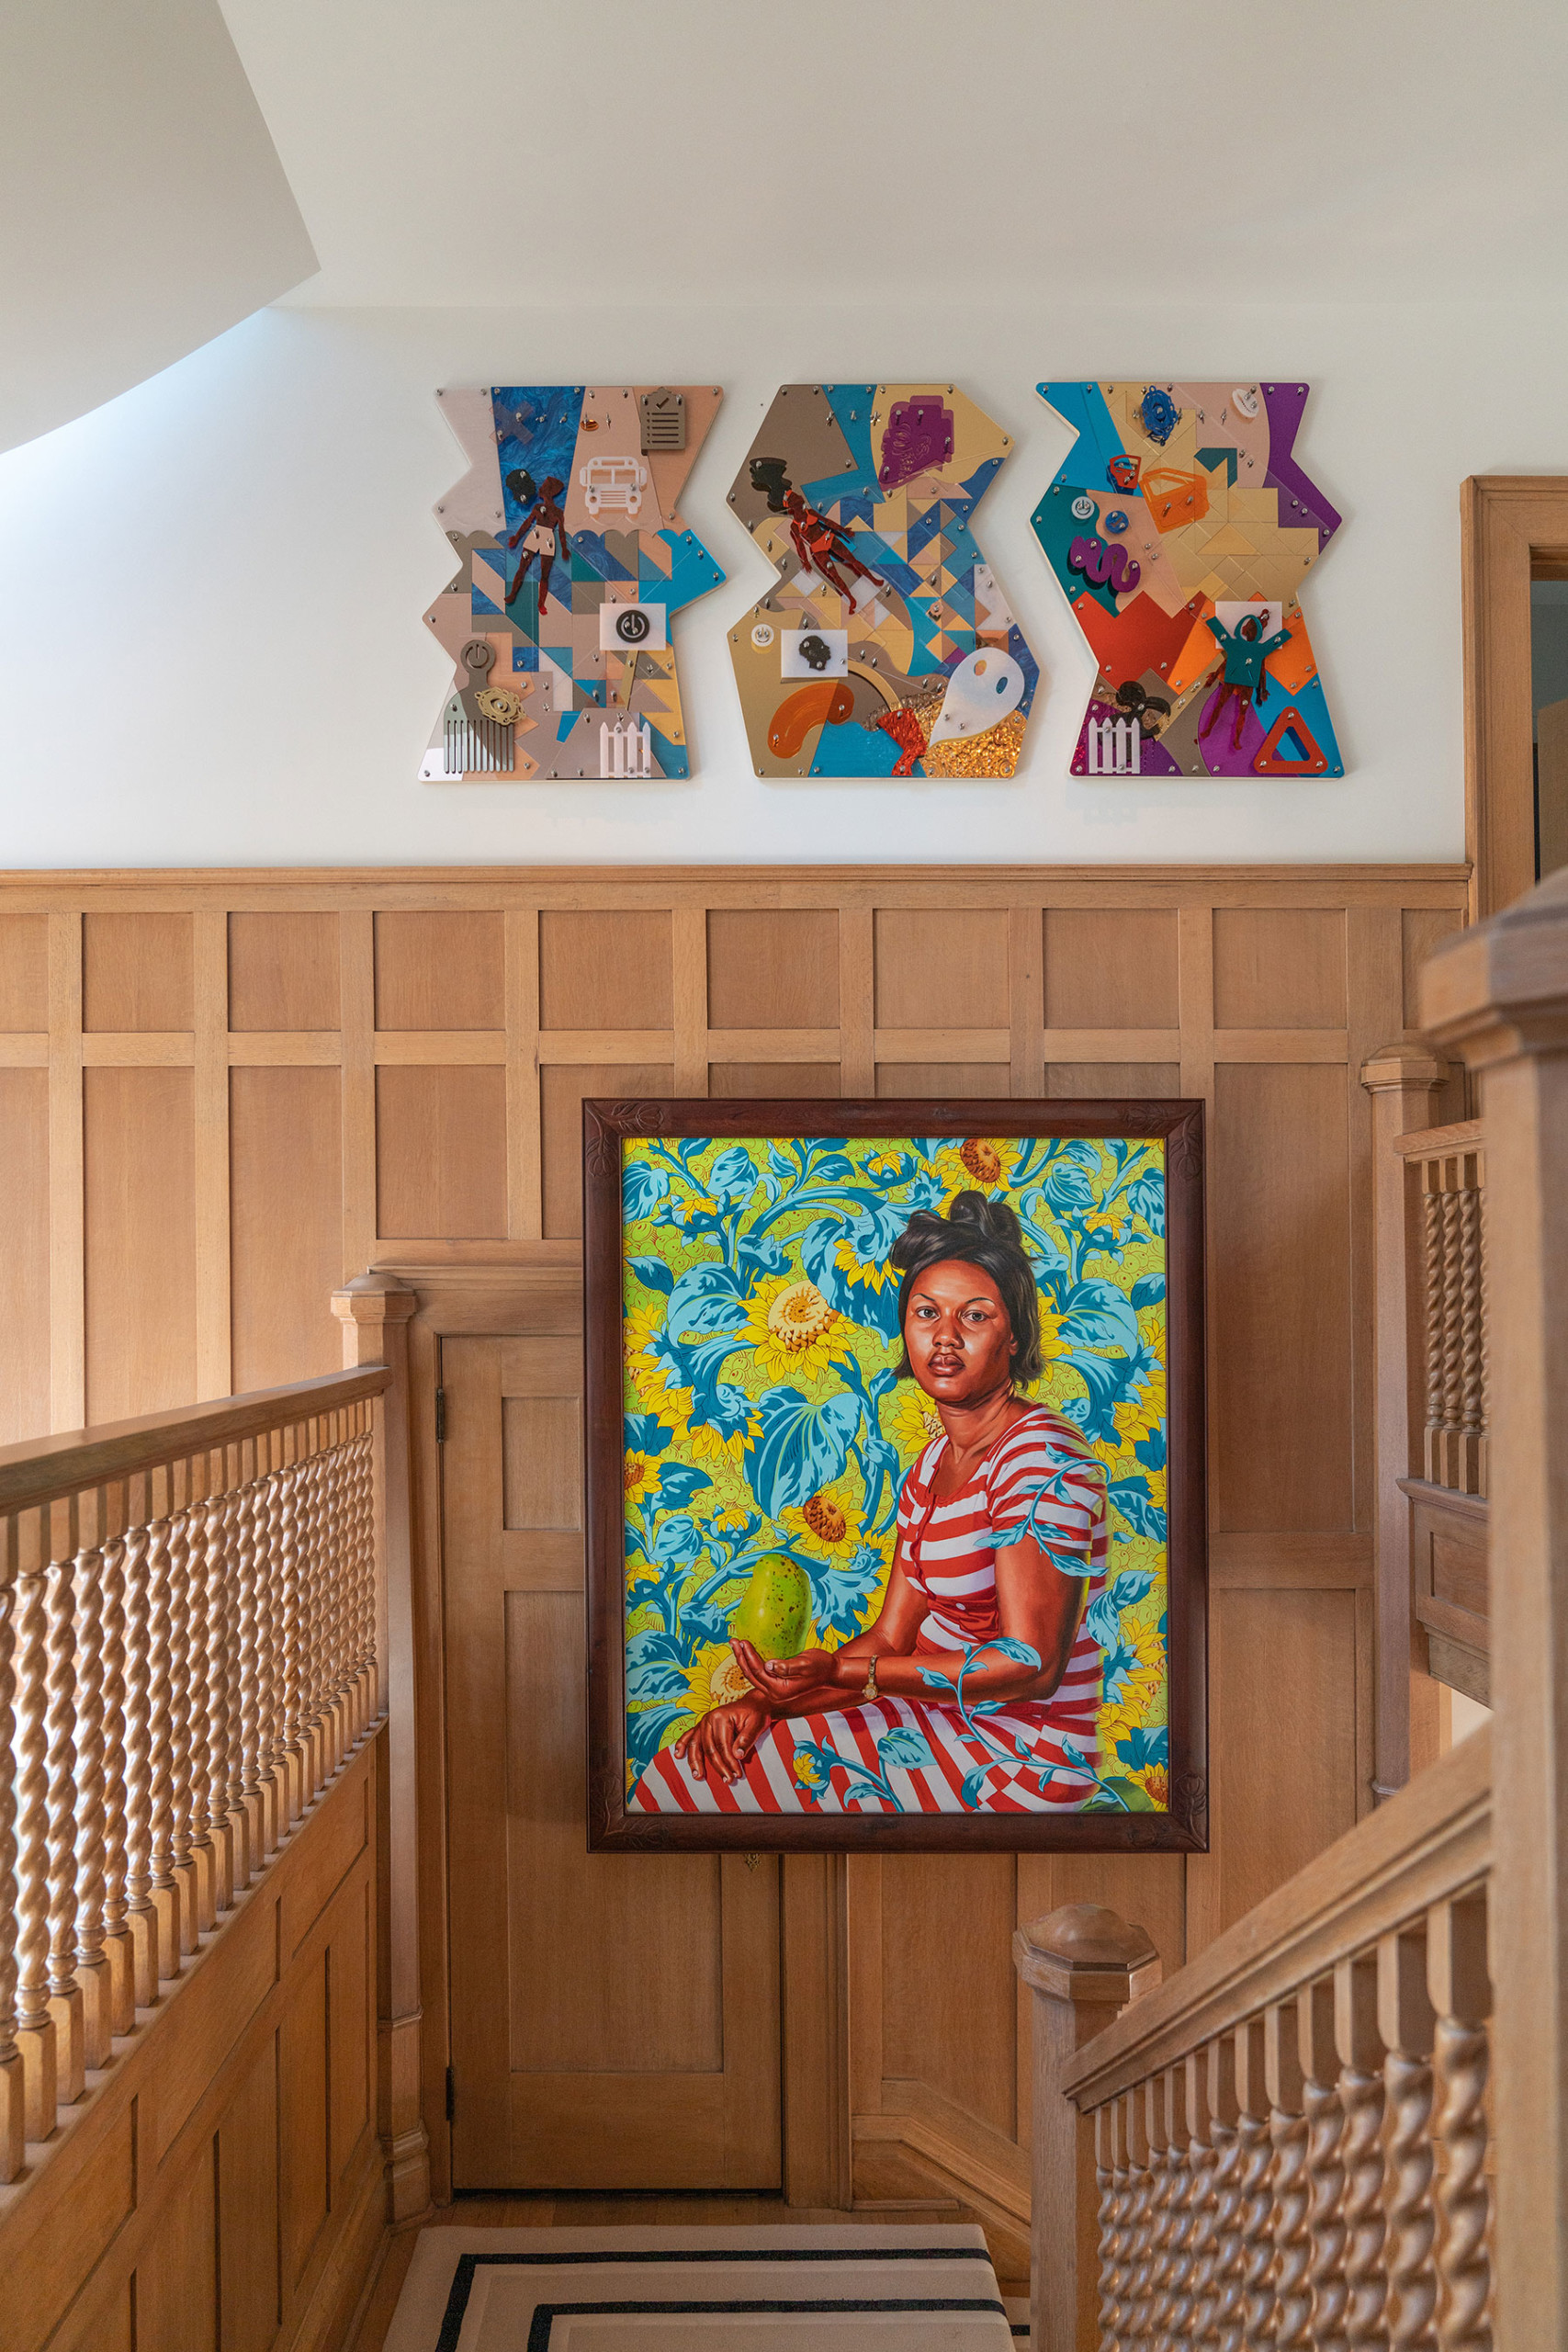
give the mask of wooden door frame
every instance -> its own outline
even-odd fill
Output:
[[[1568,476],[1468,478],[1461,489],[1466,850],[1472,868],[1470,918],[1472,923],[1497,912],[1535,885],[1535,862],[1529,590],[1533,562],[1544,559],[1568,566]]]
[[[416,1758],[423,2091],[429,2134],[432,2199],[437,2204],[452,2203],[452,2143],[445,2095],[451,2053],[442,1463],[435,1428],[442,1341],[458,1338],[492,1338],[581,1330],[581,1259],[564,1260],[558,1242],[546,1258],[491,1263],[402,1264],[379,1267],[414,1291],[418,1304],[408,1324],[412,1532],[411,1566],[415,1645],[415,1702],[420,1728]],[[782,2162],[784,2194],[792,2205],[848,2208],[852,2203],[844,1859],[837,1854],[781,1856]]]

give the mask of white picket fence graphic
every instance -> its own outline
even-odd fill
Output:
[[[650,727],[647,721],[629,723],[618,718],[613,727],[602,721],[599,730],[602,778],[651,778],[654,774]]]
[[[1087,745],[1087,772],[1092,775],[1136,775],[1140,773],[1141,748],[1141,729],[1135,719],[1129,718],[1089,723]]]

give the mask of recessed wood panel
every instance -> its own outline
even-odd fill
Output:
[[[48,918],[40,914],[0,914],[0,1033],[42,1033],[48,1026]]]
[[[378,1232],[384,1238],[501,1238],[506,1233],[505,1073],[499,1066],[381,1066],[376,1072]]]
[[[189,912],[145,913],[88,913],[83,917],[83,1028],[88,1032],[176,1032],[191,1030],[194,1023],[193,917]]]
[[[1213,1020],[1215,1028],[1344,1028],[1347,1021],[1346,934],[1344,911],[1335,909],[1217,907],[1213,911]]]
[[[340,918],[333,912],[232,912],[228,922],[230,1029],[236,1032],[335,1031],[342,1018],[339,960]]]
[[[609,1099],[668,1094],[673,1085],[673,1069],[667,1065],[547,1065],[540,1070],[544,1234],[549,1238],[580,1237],[581,1230],[581,1100],[586,1095]]]
[[[281,2175],[281,2254],[286,2300],[299,2282],[329,2212],[328,2100],[329,2071],[327,1957],[322,1950],[305,1971],[280,2019],[278,2042],[282,2143],[291,2152]]]
[[[1011,1961],[1011,1939],[1016,1921],[1015,1861],[1010,1855],[886,1855],[882,1862],[883,2075],[920,2080],[1010,2138],[1014,2131],[1017,2074],[1017,1982]]]
[[[1045,1090],[1047,1096],[1075,1099],[1173,1099],[1181,1093],[1180,1064],[1151,1063],[1054,1063],[1047,1066]]]
[[[1336,1065],[1224,1064],[1217,1066],[1210,1155],[1213,1313],[1208,1337],[1213,1415],[1211,1523],[1216,1532],[1348,1529],[1351,1523],[1351,1415],[1350,1204],[1346,1072]]]
[[[877,1063],[875,1074],[875,1092],[878,1098],[928,1098],[939,1101],[945,1097],[974,1099],[1007,1096],[1010,1091],[1009,1064]]]
[[[878,909],[874,921],[874,1004],[876,1023],[882,1027],[967,1028],[1006,1026],[1010,1017],[1008,915],[1003,908],[969,909]]]
[[[1178,918],[1175,911],[1156,909],[1052,908],[1043,914],[1045,1024],[1057,1028],[1176,1027],[1179,1020],[1178,964]]]
[[[837,1062],[819,1064],[794,1063],[710,1063],[707,1087],[710,1096],[722,1098],[752,1097],[765,1099],[772,1096],[837,1097],[840,1091],[840,1066]]]
[[[1356,1824],[1356,1600],[1352,1591],[1286,1589],[1219,1591],[1212,1601],[1211,1815],[1214,1828],[1218,1904],[1211,1915],[1213,1932],[1221,1932]]]
[[[269,2035],[246,2072],[221,2118],[218,2134],[217,2167],[219,2284],[221,2352],[270,2352],[282,2314],[278,2192],[277,2107],[277,2055],[276,2036]],[[357,2029],[363,2037],[366,2020],[362,2010]]]
[[[713,1028],[818,1028],[837,1026],[839,1019],[839,924],[836,910],[777,909],[773,910],[712,910],[707,917],[708,1024]]]
[[[558,1396],[505,1396],[502,1401],[502,1445],[503,1523],[507,1529],[579,1529],[581,1524],[581,1415],[578,1395]]]
[[[83,1072],[86,1408],[90,1421],[113,1420],[191,1402],[197,1395],[195,1156],[193,1076],[187,1068],[91,1068]]]
[[[331,1290],[353,1272],[343,1263],[341,1079],[336,1068],[253,1068],[231,1070],[231,1261],[233,1387],[239,1393],[332,1372],[341,1364],[341,1329],[330,1308]]]
[[[377,1028],[385,1031],[491,1030],[505,1026],[504,946],[503,917],[497,911],[400,910],[378,912],[375,918],[375,995]]]
[[[216,2175],[214,2142],[204,2139],[186,2162],[175,2186],[167,2191],[161,2204],[158,2228],[149,2242],[137,2269],[135,2303],[137,2352],[218,2352]]]
[[[719,1857],[713,1855],[659,1856],[650,1870],[644,1857],[589,1856],[583,1839],[582,1602],[577,1594],[510,1592],[505,1597],[508,1751],[507,1854],[511,1998],[510,2064],[517,2073],[717,2073],[723,2065]],[[638,1923],[636,1952],[625,1946],[628,1883],[637,1885]]]
[[[328,2145],[332,2203],[341,2202],[343,2182],[368,2127],[370,2111],[367,1989],[370,1965],[370,1906],[375,1894],[367,1879],[345,1891],[335,1906],[336,1919],[327,1953],[327,1992],[329,2067]]]
[[[1415,1030],[1421,1027],[1420,969],[1442,940],[1463,927],[1463,916],[1458,909],[1403,909],[1402,912],[1403,995],[1404,1026]]]
[[[542,1030],[646,1029],[669,1028],[673,1019],[671,918],[666,910],[546,910],[539,917],[539,1024]]]
[[[49,1250],[50,1245],[48,1075],[44,1069],[0,1069],[0,1445],[43,1434],[50,1427]]]

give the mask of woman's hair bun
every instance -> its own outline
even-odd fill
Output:
[[[925,1211],[916,1211],[889,1250],[889,1261],[901,1271],[913,1265],[931,1262],[931,1245],[942,1239],[947,1231],[947,1219]]]
[[[1006,1202],[989,1197],[976,1190],[967,1190],[956,1195],[949,1210],[949,1221],[953,1224],[972,1226],[987,1238],[1022,1247],[1022,1233],[1019,1220],[1013,1210]]]

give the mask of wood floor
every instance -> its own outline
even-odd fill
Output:
[[[791,2207],[782,2198],[756,2195],[713,2196],[645,2195],[600,2196],[583,2193],[554,2196],[461,2196],[451,2205],[437,2209],[424,2226],[474,2228],[666,2226],[715,2227],[840,2225],[857,2222],[871,2227],[925,2220],[953,2221],[964,2218],[957,2205],[845,2210]],[[416,2225],[394,2236],[389,2244],[357,2329],[343,2352],[381,2352],[420,2232]],[[1021,2293],[1026,2312],[1027,2284],[1002,2283],[1012,2313],[1014,2300]]]

